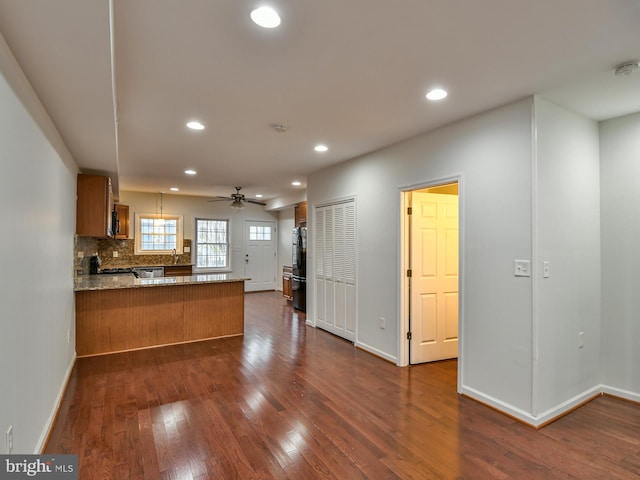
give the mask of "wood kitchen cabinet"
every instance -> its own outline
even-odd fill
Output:
[[[285,298],[290,301],[294,300],[293,299],[292,280],[293,275],[291,266],[283,266],[283,294]]]
[[[76,223],[76,234],[80,236],[99,237],[112,237],[112,229],[113,193],[110,178],[106,176],[79,174],[77,178],[77,200]]]
[[[299,202],[294,208],[294,223],[296,227],[302,226],[306,226],[307,220],[307,202]]]
[[[175,265],[168,265],[164,267],[164,277],[185,276],[192,276],[192,265],[179,265],[173,264]]]
[[[117,214],[118,224],[114,230],[116,239],[129,239],[129,206],[121,204],[115,204],[114,208]]]

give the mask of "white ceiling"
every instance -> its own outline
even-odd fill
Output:
[[[639,0],[271,0],[283,20],[279,29],[265,30],[251,23],[249,12],[263,2],[249,0],[113,0],[115,90],[112,86],[110,34],[110,4],[108,0],[0,0],[0,30],[82,170],[110,173],[122,190],[158,192],[177,186],[182,194],[209,196],[230,194],[238,184],[249,197],[261,192],[266,199],[296,195],[309,173],[528,95],[541,94],[554,102],[598,120],[640,111],[640,74],[622,78],[613,76],[613,68],[621,62],[640,59],[640,4]],[[426,101],[424,95],[433,86],[445,86],[450,96],[437,104]],[[185,123],[196,117],[208,127],[200,133],[185,129]],[[330,150],[322,155],[313,151],[314,144],[324,142]],[[270,125],[277,123],[289,126],[286,133],[275,132]],[[194,178],[183,174],[187,167],[199,171]],[[117,102],[117,128],[114,119],[114,89]],[[303,181],[300,188],[289,185],[295,179]]]

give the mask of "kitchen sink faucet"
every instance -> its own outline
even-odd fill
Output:
[[[175,247],[172,251],[173,261],[174,264],[177,264],[178,258],[177,253]]]

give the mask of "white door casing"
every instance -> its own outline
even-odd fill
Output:
[[[245,282],[245,292],[272,290],[276,289],[277,246],[275,222],[269,221],[256,221],[246,220],[244,228],[244,275],[250,279]]]
[[[411,330],[410,363],[420,363],[458,357],[458,196],[414,191],[412,195],[411,234],[411,271],[410,326]]]

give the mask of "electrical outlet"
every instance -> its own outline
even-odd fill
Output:
[[[80,258],[84,258],[84,252],[82,251],[78,251],[77,253],[77,257]]]
[[[7,430],[6,433],[6,450],[7,454],[11,454],[13,450],[13,427],[14,426],[10,425]]]
[[[531,276],[530,264],[530,260],[514,260],[514,276],[529,277]]]
[[[583,348],[584,346],[584,332],[579,332],[578,335],[578,348]]]
[[[117,258],[119,255],[118,251],[113,251],[113,258]]]
[[[544,261],[543,264],[543,278],[549,278],[550,276],[550,262],[548,261]]]
[[[386,319],[384,317],[380,317],[379,323],[380,329],[383,329],[383,331],[386,327]]]
[[[184,247],[184,253],[190,253],[190,247]]]

